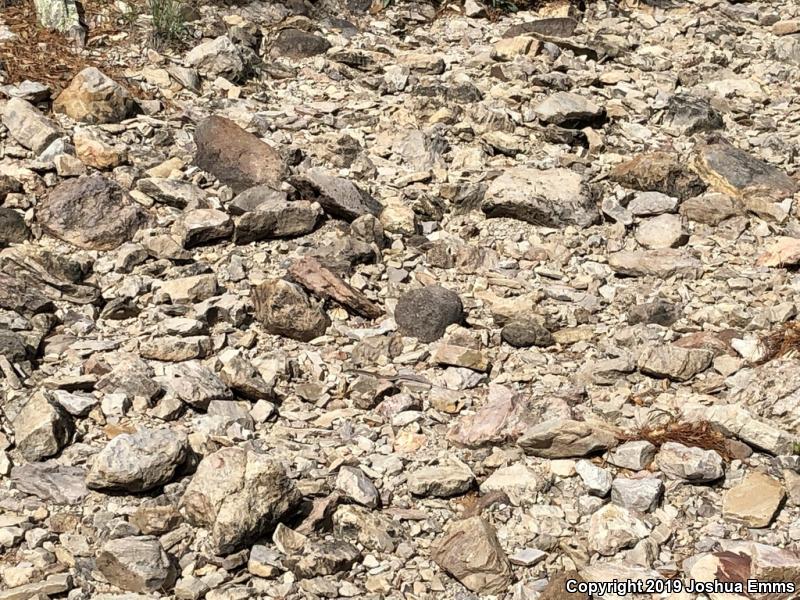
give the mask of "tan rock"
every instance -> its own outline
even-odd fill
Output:
[[[84,129],[77,129],[73,137],[77,157],[85,164],[100,170],[110,170],[124,163],[127,159],[127,152],[124,147],[120,147],[114,146],[105,142],[90,132]]]
[[[65,114],[74,120],[90,124],[117,123],[126,118],[134,110],[134,102],[126,90],[119,84],[94,67],[87,67],[78,73],[73,79],[68,87],[63,90],[53,104],[54,111]]]
[[[479,516],[469,518],[452,523],[443,536],[432,549],[432,558],[441,568],[449,573],[470,590],[476,593],[497,595],[505,593],[511,584],[511,567],[505,553],[499,543],[493,526]]]
[[[767,527],[777,512],[784,497],[785,492],[780,482],[762,473],[755,472],[749,474],[738,484],[727,491],[723,500],[723,517],[732,520],[742,522],[751,527]]]

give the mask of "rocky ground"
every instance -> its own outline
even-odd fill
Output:
[[[797,315],[800,175],[800,6],[791,1],[740,3],[706,0],[622,7],[590,2],[584,14],[562,5],[498,16],[469,0],[461,13],[401,2],[378,12],[355,0],[346,5],[260,2],[201,6],[190,16],[187,47],[153,50],[135,30],[149,26],[146,14],[130,20],[133,30],[88,37],[86,64],[63,91],[46,82],[5,78],[0,110],[0,600],[43,598],[495,598],[555,600],[588,596],[565,592],[566,580],[741,581],[751,578],[800,584],[800,375]],[[628,598],[790,599],[797,593],[696,594],[655,589]],[[21,34],[0,26],[4,44],[21,43]]]

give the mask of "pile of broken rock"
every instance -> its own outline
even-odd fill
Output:
[[[624,13],[598,1],[583,15],[523,11],[491,20],[477,3],[433,21],[430,6],[401,2],[374,16],[359,2],[208,4],[189,25],[197,45],[178,57],[125,46],[108,50],[131,58],[130,81],[156,100],[141,101],[97,68],[86,67],[55,99],[37,82],[6,82],[0,112],[0,600],[54,597],[81,599],[450,598],[564,599],[566,580],[753,578],[800,583],[800,461],[798,450],[800,367],[787,341],[776,358],[763,339],[792,327],[797,311],[800,224],[798,220],[800,9],[794,2],[750,3],[696,0]]]

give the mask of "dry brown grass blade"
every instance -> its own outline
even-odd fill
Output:
[[[646,426],[631,432],[618,435],[621,441],[637,441],[644,440],[648,441],[658,448],[668,442],[676,442],[691,447],[696,447],[708,450],[714,450],[728,462],[733,458],[726,445],[726,437],[709,422],[705,421],[691,422],[683,422],[676,420],[671,420],[665,425],[656,427]]]
[[[796,356],[800,350],[800,323],[796,322],[787,322],[778,327],[778,328],[760,339],[765,348],[765,354],[758,364],[763,364],[771,360],[787,356]]]

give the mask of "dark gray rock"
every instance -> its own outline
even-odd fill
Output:
[[[286,57],[294,59],[299,59],[308,58],[326,52],[332,45],[323,37],[294,28],[288,28],[280,31],[272,45],[271,50],[272,56],[279,57]]]
[[[382,204],[349,180],[334,176],[321,168],[312,168],[292,180],[292,184],[296,187],[302,199],[318,202],[323,208],[325,212],[333,217],[351,221],[363,215],[370,214],[378,217],[383,209]]]
[[[62,505],[79,505],[89,492],[84,480],[85,476],[85,470],[79,467],[73,467],[60,464],[51,459],[40,463],[31,463],[15,466],[11,472],[11,483],[14,488],[24,493],[38,497],[44,502]]]
[[[0,247],[23,242],[30,237],[30,231],[21,214],[14,210],[6,208],[0,208]]]
[[[174,562],[167,554],[157,538],[149,536],[136,536],[109,540],[96,555],[96,567],[111,584],[123,590],[138,593],[146,593],[159,591],[166,592],[174,585],[177,573]]]
[[[664,118],[664,124],[671,128],[681,135],[690,135],[700,132],[722,129],[724,124],[721,114],[711,106],[708,100],[687,94],[675,94],[670,98]]]
[[[533,346],[542,347],[546,347],[553,344],[553,337],[551,333],[545,326],[538,322],[531,320],[515,320],[506,324],[501,331],[501,338],[507,343],[515,347],[529,347]]]
[[[401,295],[396,306],[394,317],[400,331],[404,335],[417,338],[423,342],[431,342],[441,338],[448,326],[452,324],[461,322],[463,318],[463,306],[458,294],[440,286],[430,286],[423,288],[409,291]]]

